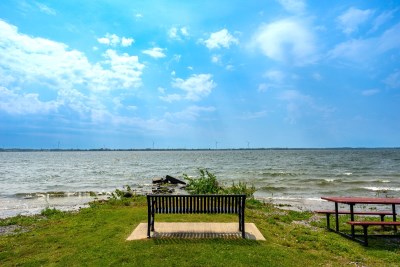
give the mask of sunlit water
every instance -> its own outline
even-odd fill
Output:
[[[0,217],[36,213],[48,206],[63,209],[72,209],[77,208],[94,199],[88,192],[95,192],[105,197],[117,188],[121,189],[125,185],[129,185],[140,193],[151,192],[151,182],[153,178],[169,175],[180,178],[182,174],[195,175],[198,168],[206,168],[213,172],[222,183],[229,185],[233,182],[243,181],[257,188],[256,197],[262,199],[279,203],[301,203],[306,210],[309,203],[320,201],[320,197],[330,195],[400,197],[400,149],[363,150],[263,150],[203,151],[125,151],[83,152],[0,152]],[[49,192],[59,192],[54,194]]]

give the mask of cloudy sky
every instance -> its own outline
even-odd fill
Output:
[[[195,148],[316,147],[379,147],[400,146],[400,0],[375,1],[347,0],[336,1],[298,0],[263,0],[125,1],[121,0],[77,1],[55,1],[1,0],[0,5],[0,147],[7,148],[152,148]]]

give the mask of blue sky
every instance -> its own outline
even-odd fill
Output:
[[[400,1],[359,1],[353,0],[331,1],[277,0],[125,1],[120,0],[98,1],[41,1],[1,0],[0,6],[0,147],[35,148],[152,148],[185,148],[326,147],[391,147],[400,145]]]

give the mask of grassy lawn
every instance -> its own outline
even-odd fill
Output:
[[[147,220],[147,209],[144,197],[137,197],[128,201],[114,201],[99,203],[75,213],[67,213],[47,211],[47,215],[28,217],[16,217],[0,221],[1,227],[15,225],[13,233],[0,236],[0,266],[53,266],[118,266],[122,265],[137,266],[306,266],[399,266],[400,258],[400,239],[370,238],[370,247],[365,247],[357,243],[325,230],[325,217],[317,217],[311,213],[280,210],[269,204],[263,204],[249,200],[246,211],[246,222],[255,223],[267,241],[256,241],[237,239],[157,239],[134,241],[124,241],[138,224]],[[236,216],[226,215],[158,215],[156,221],[182,221],[237,222]],[[349,227],[343,223],[343,227]]]

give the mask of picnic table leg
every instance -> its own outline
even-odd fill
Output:
[[[335,210],[336,226],[336,232],[339,232],[339,217],[338,208],[338,204],[339,203],[335,202]]]
[[[350,211],[351,221],[354,221],[354,204],[350,204]],[[355,232],[354,225],[351,225],[351,234],[354,239],[355,237]]]
[[[329,231],[330,229],[330,216],[331,214],[330,213],[326,213],[327,228]]]
[[[367,246],[368,246],[368,225],[363,225],[364,239],[364,245]]]
[[[394,222],[396,222],[396,209],[395,204],[392,204],[393,219]],[[397,226],[395,225],[394,225],[394,231],[396,234],[397,230]]]

